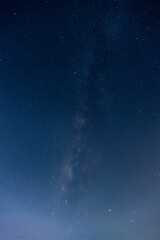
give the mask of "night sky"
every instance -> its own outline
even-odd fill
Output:
[[[66,1],[58,0],[22,0],[17,1],[1,0],[0,5],[0,240],[160,240],[160,79],[160,5],[158,1],[138,0],[85,0]]]

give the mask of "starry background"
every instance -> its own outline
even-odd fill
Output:
[[[159,45],[160,37],[160,7],[158,1],[134,0],[94,1],[54,1],[48,0],[24,1],[14,1],[2,0],[0,4],[0,239],[9,240],[82,240],[160,240],[160,234],[160,187],[160,49]]]

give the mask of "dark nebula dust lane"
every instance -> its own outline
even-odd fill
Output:
[[[159,148],[160,140],[160,51],[159,43],[160,27],[160,5],[157,1],[130,0],[68,1],[35,0],[11,1],[7,0],[0,3],[0,152],[0,240],[136,240],[160,240],[159,224],[160,218],[160,152]]]

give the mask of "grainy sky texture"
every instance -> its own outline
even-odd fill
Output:
[[[74,1],[28,0],[14,1],[0,0],[0,7],[0,240],[160,240],[160,93],[160,6],[158,1],[136,0],[114,0],[106,1],[98,0]]]

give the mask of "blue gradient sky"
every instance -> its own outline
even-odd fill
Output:
[[[159,4],[155,1],[131,1],[127,0],[107,1],[28,1],[1,1],[0,6],[0,154],[0,240],[130,240],[160,240],[159,224],[160,220],[160,147],[160,49],[159,45],[160,25]]]

